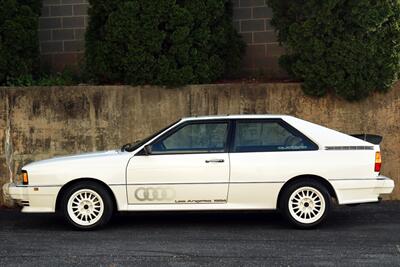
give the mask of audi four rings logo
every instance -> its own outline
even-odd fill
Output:
[[[158,188],[152,187],[144,188],[146,187],[141,187],[135,190],[135,198],[140,201],[171,201],[175,199],[175,190],[174,190],[170,188]]]

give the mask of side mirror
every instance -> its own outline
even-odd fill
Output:
[[[152,154],[152,150],[151,145],[145,145],[143,150],[144,150],[145,155],[148,155]]]

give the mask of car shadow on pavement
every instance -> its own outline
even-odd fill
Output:
[[[218,230],[220,228],[229,228],[234,229],[239,227],[252,229],[261,227],[267,229],[293,229],[279,212],[275,211],[225,211],[177,212],[162,212],[128,212],[116,213],[108,225],[101,230],[110,230],[115,229],[126,230],[138,228],[145,229],[163,229],[192,228],[201,227]],[[371,204],[362,205],[354,207],[340,206],[335,206],[326,221],[326,222],[316,228],[321,230],[336,229],[336,230],[356,227],[364,227],[391,222],[394,222],[390,212],[385,212],[385,209],[397,210],[399,205],[387,203],[382,210],[379,205]],[[30,228],[31,230],[38,229],[52,231],[63,231],[72,229],[64,220],[61,214],[25,214],[21,213],[17,210],[6,210],[2,209],[0,212],[0,228],[9,228],[13,230]]]

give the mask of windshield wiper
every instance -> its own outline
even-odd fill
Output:
[[[128,144],[124,144],[121,148],[121,150],[122,152],[127,151],[128,151],[128,149],[131,145],[129,142]]]
[[[121,151],[124,152],[124,151],[131,152],[136,149],[137,145],[142,141],[140,140],[139,140],[135,141],[136,142],[126,144],[121,147]]]

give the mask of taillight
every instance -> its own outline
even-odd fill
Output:
[[[375,172],[380,172],[381,168],[382,158],[381,159],[381,154],[378,150],[378,152],[376,152],[375,157]]]
[[[28,173],[26,171],[22,171],[21,176],[22,174],[22,181],[23,185],[28,185],[29,182],[28,177]]]

